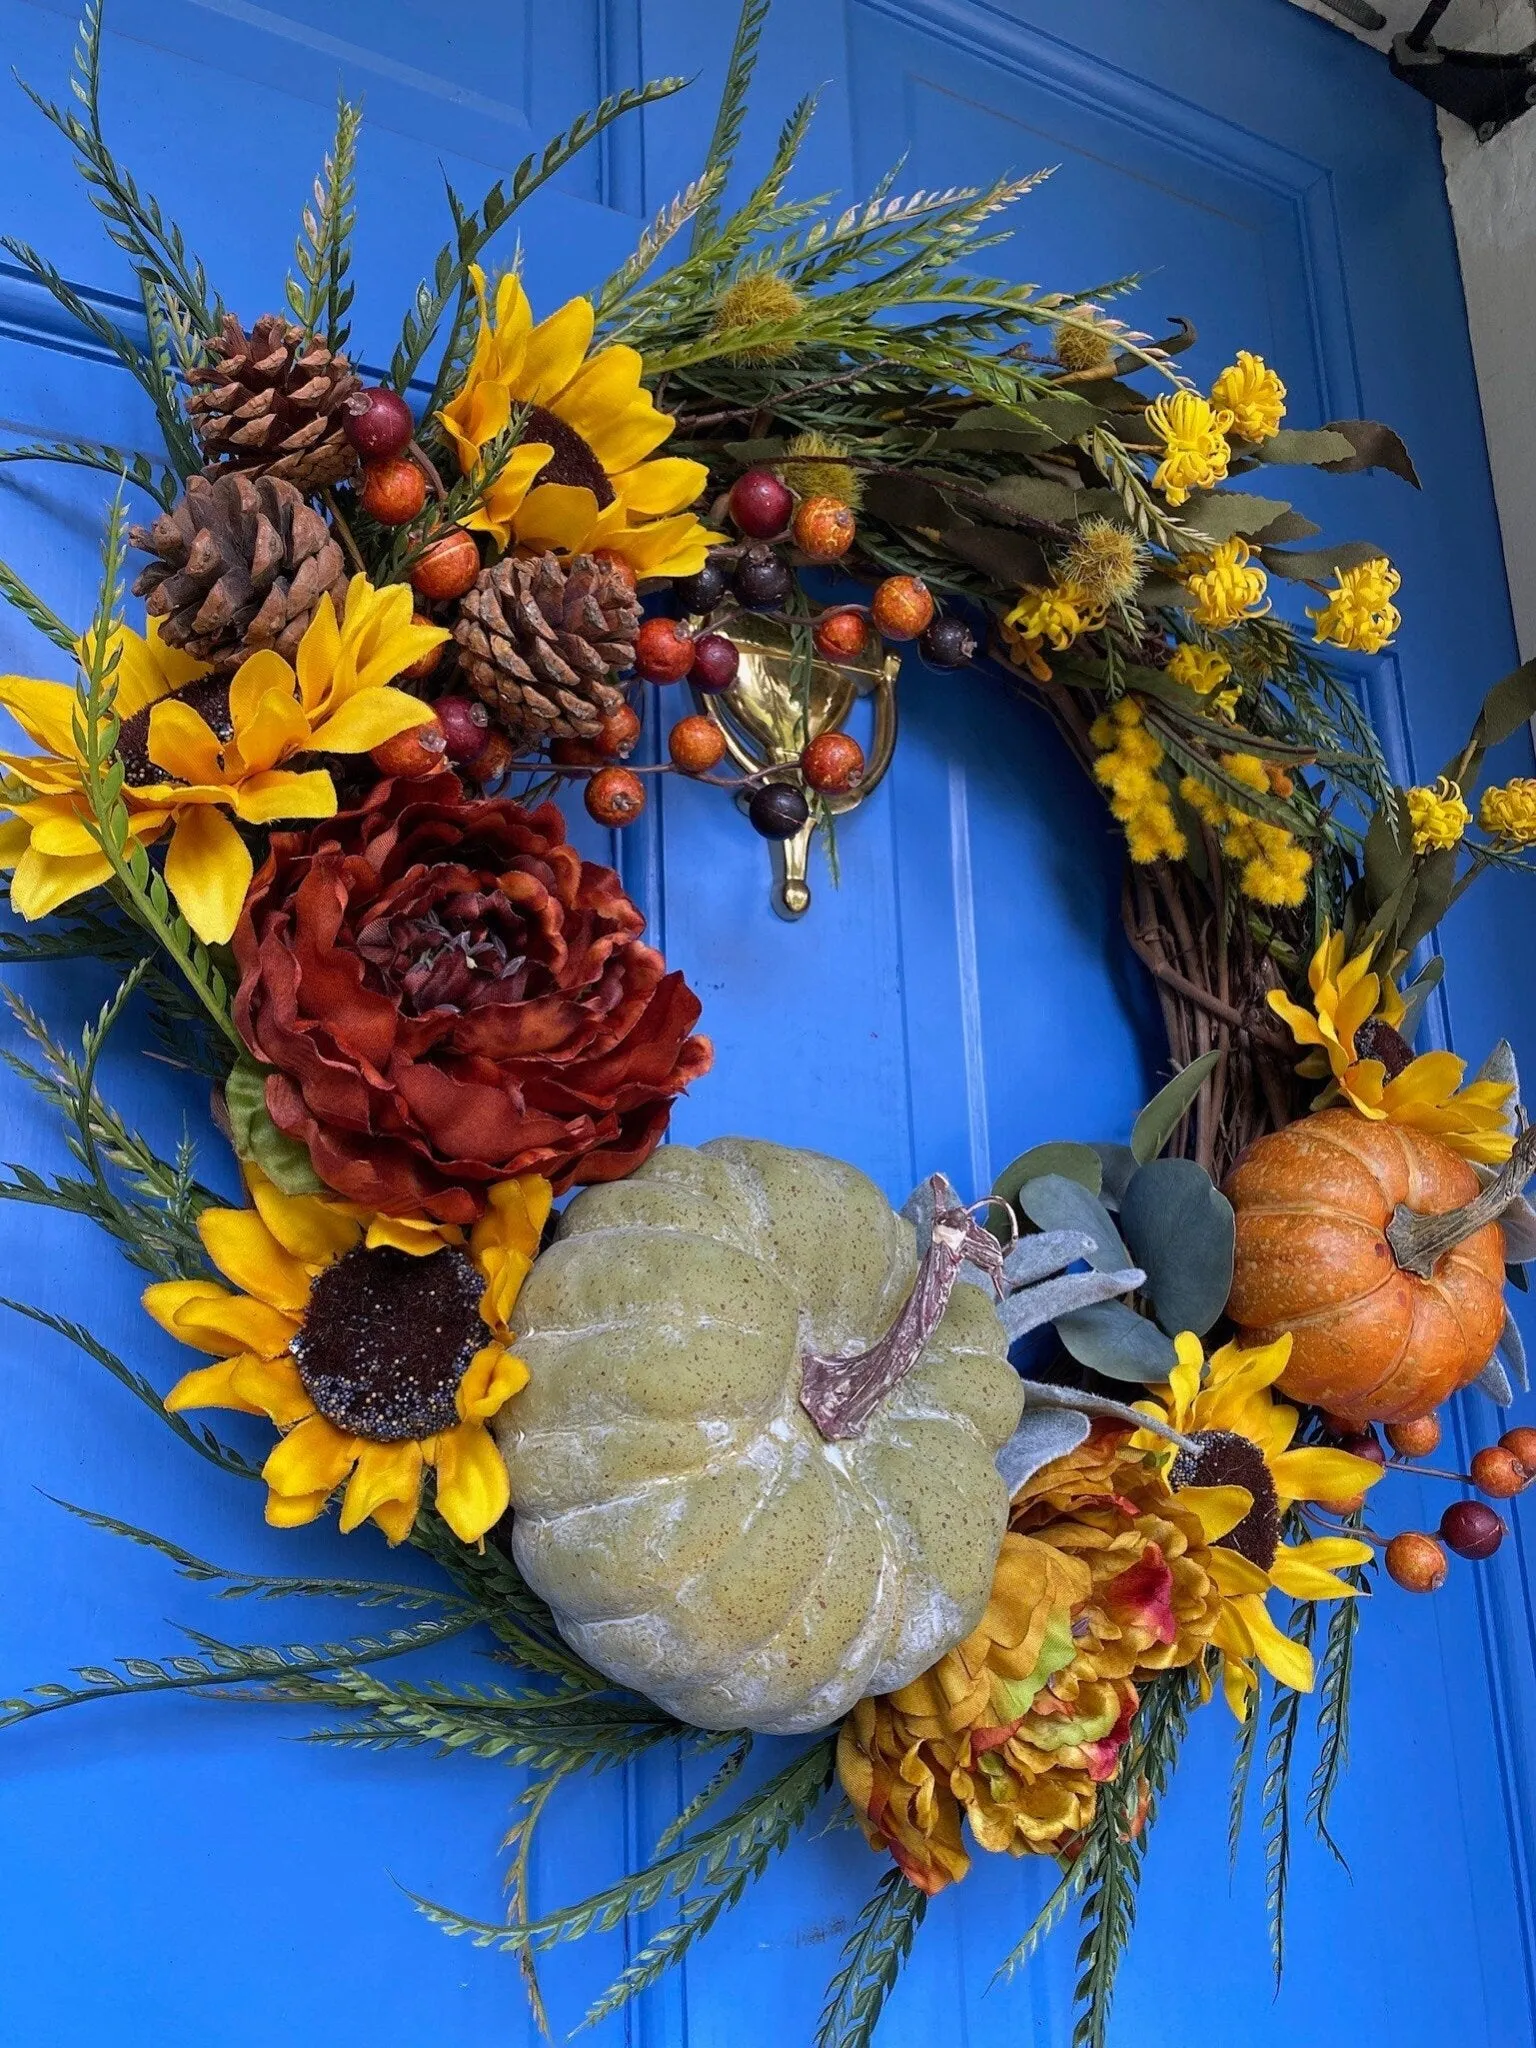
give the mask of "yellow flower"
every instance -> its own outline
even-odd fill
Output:
[[[1147,409],[1146,422],[1165,450],[1151,481],[1173,507],[1184,503],[1193,489],[1207,489],[1226,477],[1231,456],[1225,433],[1232,424],[1232,414],[1214,408],[1201,394],[1183,389],[1162,396]]]
[[[1094,776],[1110,793],[1110,812],[1123,825],[1131,859],[1138,864],[1150,864],[1162,858],[1180,859],[1188,852],[1187,841],[1176,821],[1168,788],[1158,772],[1166,758],[1160,741],[1145,729],[1143,712],[1137,700],[1123,697],[1093,722],[1088,735],[1095,746],[1103,749],[1093,763]]]
[[[1210,709],[1218,716],[1231,722],[1235,722],[1237,707],[1241,699],[1242,689],[1240,685],[1234,685],[1229,688],[1218,691],[1211,701]]]
[[[1404,1002],[1391,976],[1372,971],[1372,949],[1346,959],[1344,934],[1326,930],[1308,968],[1314,1008],[1310,1012],[1278,990],[1268,994],[1269,1007],[1289,1028],[1298,1045],[1311,1049],[1297,1067],[1301,1075],[1328,1080],[1313,1106],[1319,1108],[1341,1100],[1372,1121],[1392,1122],[1428,1133],[1465,1158],[1481,1164],[1500,1165],[1508,1158],[1515,1142],[1505,1123],[1513,1085],[1481,1080],[1462,1086],[1467,1063],[1446,1051],[1433,1051],[1414,1058],[1398,1029],[1405,1015]]]
[[[1206,649],[1191,643],[1181,643],[1168,660],[1165,672],[1170,678],[1206,698],[1231,676],[1231,663],[1220,651]]]
[[[549,1183],[532,1175],[492,1187],[488,1209],[467,1238],[457,1226],[375,1215],[331,1196],[286,1196],[254,1168],[246,1168],[253,1208],[205,1210],[197,1226],[211,1261],[234,1289],[206,1279],[160,1283],[145,1290],[144,1307],[172,1336],[219,1361],[186,1374],[165,1398],[168,1410],[219,1406],[268,1417],[283,1434],[264,1464],[268,1523],[290,1528],[314,1521],[343,1486],[340,1526],[345,1533],[372,1517],[393,1545],[409,1535],[418,1513],[424,1471],[435,1470],[437,1511],[463,1542],[477,1542],[507,1509],[508,1476],[485,1424],[528,1380],[527,1368],[511,1351],[508,1318],[538,1249],[551,1198]]]
[[[644,364],[636,350],[616,345],[589,355],[595,311],[587,299],[574,299],[537,326],[517,275],[500,280],[493,317],[487,306],[485,276],[477,266],[470,271],[480,310],[479,335],[466,378],[441,415],[464,475],[474,471],[480,451],[506,430],[515,412],[530,407],[525,436],[465,524],[491,534],[498,544],[573,554],[604,547],[621,556],[640,577],[692,575],[700,568],[714,536],[687,512],[708,479],[705,465],[677,458],[649,459],[672,432],[672,417],[659,412],[641,380]]]
[[[1463,799],[1459,785],[1442,776],[1430,787],[1414,787],[1405,792],[1412,829],[1412,846],[1415,854],[1452,850],[1459,844],[1471,822],[1471,814]]]
[[[1047,644],[1058,651],[1068,648],[1081,634],[1098,630],[1104,624],[1104,605],[1095,601],[1080,582],[1065,579],[1048,587],[1032,586],[1025,588],[1002,622],[1003,633],[1008,642],[1027,641]]]
[[[283,765],[315,753],[360,753],[433,717],[430,706],[390,684],[393,677],[448,637],[444,629],[413,623],[411,591],[399,583],[375,591],[361,575],[352,578],[339,627],[329,594],[323,597],[297,649],[296,669],[270,649],[253,654],[227,679],[164,647],[153,624],[146,638],[119,627],[116,713],[131,834],[147,845],[172,828],[164,866],[167,885],[194,932],[207,943],[225,943],[233,933],[253,872],[251,855],[232,817],[249,826],[332,816],[337,804],[334,783],[324,768]],[[95,841],[74,724],[81,699],[68,684],[0,676],[0,702],[42,752],[0,758],[33,794],[10,804],[15,822],[0,835],[0,859],[15,863],[11,901],[24,918],[36,919],[106,880],[111,870]]]
[[[1239,865],[1239,887],[1247,897],[1274,907],[1296,907],[1305,901],[1312,859],[1287,828],[1255,816],[1226,800],[1198,776],[1186,773],[1179,785],[1181,797],[1220,835],[1223,854]],[[1289,786],[1277,780],[1277,772],[1251,752],[1225,752],[1218,758],[1230,778],[1261,794]]]
[[[1491,787],[1484,791],[1479,808],[1479,824],[1486,833],[1521,846],[1536,843],[1536,778],[1514,778],[1507,785]]]
[[[1315,640],[1329,642],[1351,651],[1374,654],[1384,649],[1401,625],[1401,615],[1392,601],[1402,579],[1385,556],[1374,558],[1358,566],[1336,571],[1335,587],[1322,608],[1307,607],[1307,614],[1316,621]]]
[[[1258,355],[1242,349],[1235,362],[1217,377],[1211,391],[1212,404],[1230,415],[1233,433],[1244,442],[1257,443],[1269,439],[1278,429],[1285,413],[1286,386]]]
[[[1199,1512],[1211,1549],[1209,1570],[1225,1598],[1211,1638],[1220,1653],[1224,1694],[1235,1715],[1245,1720],[1260,1662],[1279,1683],[1308,1692],[1314,1677],[1311,1654],[1277,1627],[1265,1605],[1271,1590],[1306,1601],[1353,1597],[1356,1589],[1335,1575],[1339,1568],[1368,1562],[1372,1546],[1353,1538],[1333,1535],[1289,1545],[1281,1539],[1285,1511],[1295,1503],[1340,1503],[1359,1495],[1383,1476],[1381,1467],[1336,1449],[1291,1448],[1299,1413],[1270,1392],[1290,1358],[1291,1335],[1251,1350],[1227,1343],[1206,1362],[1198,1338],[1186,1331],[1175,1339],[1176,1363],[1170,1382],[1134,1405],[1193,1439],[1198,1452],[1181,1451],[1151,1431],[1138,1432],[1130,1444],[1166,1468],[1179,1505]]]
[[[1221,543],[1207,555],[1186,557],[1179,570],[1195,602],[1191,616],[1199,625],[1218,630],[1231,626],[1245,617],[1260,615],[1270,608],[1266,596],[1267,579],[1263,568],[1251,565],[1251,548],[1243,538],[1236,537]]]

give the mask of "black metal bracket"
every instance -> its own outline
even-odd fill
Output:
[[[1433,32],[1451,0],[1431,0],[1414,29],[1394,38],[1389,55],[1390,67],[1397,78],[1476,131],[1479,140],[1485,142],[1536,104],[1536,42],[1514,52],[1496,53],[1442,48],[1433,41]]]

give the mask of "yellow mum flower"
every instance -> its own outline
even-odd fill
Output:
[[[1205,698],[1217,690],[1231,674],[1231,663],[1222,653],[1190,643],[1181,643],[1169,658],[1165,671],[1170,678]]]
[[[537,326],[518,276],[505,276],[497,288],[494,315],[487,307],[485,274],[476,266],[470,271],[480,310],[479,337],[464,381],[441,414],[464,475],[473,472],[481,450],[507,429],[515,411],[530,408],[524,438],[465,524],[493,536],[499,545],[575,554],[605,547],[622,557],[640,577],[690,575],[699,569],[715,536],[687,512],[708,479],[704,464],[676,458],[649,459],[672,432],[672,417],[660,412],[641,382],[644,362],[635,350],[617,345],[589,355],[595,316],[591,302],[575,298]]]
[[[118,745],[132,835],[149,845],[171,826],[164,878],[187,922],[205,943],[225,943],[233,933],[253,872],[251,855],[233,819],[250,826],[334,816],[338,801],[330,773],[321,768],[283,765],[315,753],[360,753],[433,718],[431,708],[390,681],[449,635],[441,628],[414,622],[410,589],[398,583],[376,591],[361,574],[351,580],[340,625],[328,594],[322,598],[296,652],[296,668],[270,649],[249,656],[231,676],[218,675],[165,647],[153,625],[145,638],[119,627],[115,712],[121,723]],[[0,702],[42,752],[0,758],[34,795],[11,805],[14,821],[0,836],[0,860],[15,865],[11,899],[23,918],[36,919],[106,880],[111,871],[94,838],[74,722],[81,699],[69,684],[0,676]]]
[[[1226,477],[1231,456],[1225,433],[1232,424],[1232,414],[1214,408],[1203,396],[1190,390],[1163,394],[1146,412],[1146,424],[1165,449],[1151,481],[1173,507],[1184,503],[1192,490],[1209,488]]]
[[[1258,355],[1246,350],[1239,351],[1236,362],[1221,373],[1211,388],[1212,404],[1230,415],[1232,431],[1244,442],[1257,443],[1268,439],[1277,431],[1285,413],[1286,386]]]
[[[1341,1100],[1372,1121],[1391,1122],[1432,1134],[1462,1157],[1481,1164],[1500,1165],[1508,1158],[1515,1142],[1505,1122],[1513,1085],[1479,1080],[1462,1087],[1467,1063],[1446,1051],[1435,1051],[1415,1057],[1398,1029],[1405,1015],[1404,1001],[1390,974],[1373,972],[1371,950],[1346,958],[1344,934],[1326,930],[1308,968],[1314,1008],[1309,1012],[1280,991],[1272,991],[1266,1001],[1308,1054],[1297,1067],[1301,1075],[1328,1080],[1313,1106],[1319,1108]]]
[[[1192,615],[1197,624],[1216,630],[1226,629],[1247,616],[1258,616],[1269,609],[1266,574],[1262,568],[1251,564],[1252,551],[1247,541],[1235,536],[1205,555],[1185,558],[1179,571],[1195,602]]]
[[[1081,634],[1098,630],[1104,624],[1105,605],[1094,600],[1081,583],[1070,578],[1050,586],[1028,586],[1001,622],[1006,638],[1048,645],[1058,651],[1066,650]]]
[[[1307,613],[1316,623],[1315,638],[1319,643],[1330,642],[1347,650],[1374,654],[1384,649],[1401,625],[1401,614],[1391,600],[1400,587],[1401,577],[1384,555],[1357,566],[1336,571],[1335,587],[1322,608],[1307,607]]]
[[[1471,814],[1463,799],[1459,785],[1442,776],[1430,787],[1414,787],[1405,793],[1412,829],[1412,847],[1416,854],[1451,850],[1460,843],[1471,821]]]
[[[254,1208],[205,1210],[197,1225],[209,1258],[234,1289],[204,1279],[160,1283],[145,1290],[144,1307],[168,1333],[219,1362],[187,1373],[165,1398],[168,1410],[218,1407],[267,1416],[283,1434],[264,1465],[267,1522],[289,1528],[314,1521],[343,1486],[340,1526],[347,1533],[371,1517],[394,1545],[410,1534],[419,1509],[424,1472],[435,1471],[437,1511],[463,1542],[476,1543],[507,1509],[509,1481],[485,1423],[529,1380],[526,1366],[511,1352],[508,1318],[539,1245],[551,1198],[549,1183],[531,1175],[492,1187],[487,1210],[466,1239],[459,1227],[377,1215],[330,1196],[289,1196],[248,1166],[247,1179]]]
[[[1507,785],[1491,787],[1484,791],[1479,808],[1479,824],[1486,833],[1518,845],[1536,844],[1536,778],[1514,778]]]
[[[1178,1505],[1199,1512],[1211,1549],[1208,1569],[1225,1598],[1211,1638],[1220,1655],[1224,1695],[1237,1718],[1245,1720],[1261,1663],[1279,1683],[1309,1692],[1315,1678],[1311,1653],[1276,1626],[1265,1604],[1271,1591],[1308,1601],[1354,1597],[1356,1589],[1336,1575],[1339,1568],[1368,1562],[1373,1548],[1359,1539],[1334,1535],[1290,1545],[1281,1540],[1285,1511],[1296,1502],[1340,1504],[1369,1489],[1383,1475],[1381,1467],[1337,1449],[1291,1448],[1299,1421],[1298,1410],[1275,1398],[1271,1390],[1290,1358],[1291,1334],[1252,1350],[1228,1343],[1206,1360],[1198,1338],[1186,1331],[1175,1339],[1176,1364],[1170,1382],[1134,1405],[1193,1439],[1197,1452],[1181,1451],[1150,1430],[1137,1433],[1130,1445],[1166,1469]]]

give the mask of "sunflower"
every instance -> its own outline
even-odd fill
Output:
[[[1509,1158],[1515,1140],[1507,1122],[1513,1084],[1479,1080],[1463,1085],[1467,1063],[1445,1050],[1415,1056],[1399,1030],[1406,1008],[1391,974],[1373,971],[1373,948],[1347,958],[1344,933],[1326,930],[1308,968],[1314,1009],[1310,1012],[1280,991],[1270,991],[1268,1005],[1287,1025],[1298,1044],[1309,1049],[1297,1072],[1312,1078],[1330,1077],[1314,1108],[1342,1100],[1371,1121],[1386,1121],[1428,1133],[1471,1162],[1497,1166]]]
[[[339,1526],[347,1533],[371,1516],[393,1545],[408,1536],[417,1517],[425,1468],[435,1469],[437,1511],[462,1542],[477,1542],[507,1508],[509,1482],[485,1423],[528,1381],[527,1367],[509,1350],[508,1318],[539,1245],[551,1198],[549,1183],[533,1175],[492,1187],[486,1212],[468,1235],[455,1226],[378,1215],[329,1196],[287,1196],[251,1166],[246,1168],[252,1208],[206,1210],[197,1225],[210,1260],[235,1290],[210,1280],[179,1280],[149,1287],[143,1305],[168,1333],[219,1362],[187,1373],[165,1398],[168,1410],[220,1406],[267,1417],[284,1433],[264,1464],[269,1524],[291,1528],[316,1520],[335,1491],[344,1486]]]
[[[711,544],[719,539],[687,512],[708,480],[705,465],[677,458],[648,459],[672,432],[672,417],[660,412],[641,383],[643,359],[629,347],[613,346],[589,355],[595,315],[587,299],[573,299],[536,327],[519,278],[510,273],[497,286],[494,315],[488,310],[484,272],[471,267],[480,313],[478,340],[464,382],[440,413],[466,477],[474,472],[482,450],[506,430],[517,412],[528,409],[524,436],[464,524],[492,535],[499,545],[573,554],[605,548],[622,557],[640,578],[697,573]]]
[[[225,943],[233,933],[253,872],[251,855],[234,819],[248,826],[333,816],[338,804],[329,772],[282,765],[310,752],[361,753],[434,716],[429,706],[390,684],[393,677],[448,637],[445,630],[413,622],[410,590],[402,584],[375,590],[361,575],[351,579],[340,624],[326,594],[298,647],[296,669],[270,649],[252,655],[228,678],[164,645],[152,620],[145,637],[117,626],[114,712],[130,833],[147,846],[171,827],[164,879],[193,930],[205,943]],[[75,728],[81,697],[69,684],[0,676],[0,702],[42,752],[0,755],[0,762],[24,785],[5,794],[12,821],[0,830],[0,861],[14,866],[11,900],[24,919],[36,919],[108,879],[111,869],[97,842]]]
[[[1196,1451],[1179,1450],[1153,1431],[1138,1432],[1129,1445],[1165,1466],[1177,1500],[1198,1512],[1211,1545],[1210,1570],[1225,1597],[1210,1638],[1221,1655],[1223,1690],[1235,1715],[1244,1720],[1260,1663],[1283,1685],[1310,1691],[1314,1674],[1311,1653],[1277,1627],[1266,1607],[1272,1589],[1299,1601],[1353,1597],[1356,1589],[1336,1575],[1338,1568],[1366,1563],[1373,1554],[1370,1544],[1341,1534],[1290,1544],[1280,1540],[1286,1510],[1296,1503],[1340,1504],[1352,1500],[1382,1477],[1381,1467],[1338,1449],[1292,1447],[1299,1413],[1270,1392],[1291,1356],[1291,1335],[1250,1350],[1228,1343],[1206,1361],[1198,1338],[1186,1331],[1175,1338],[1176,1363],[1170,1381],[1135,1406],[1193,1439]]]

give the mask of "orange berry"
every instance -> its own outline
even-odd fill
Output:
[[[473,536],[462,527],[451,527],[427,547],[410,572],[410,582],[416,593],[431,602],[442,602],[462,596],[471,588],[480,572],[480,555]]]
[[[640,778],[626,768],[608,767],[590,778],[585,794],[585,805],[590,816],[602,826],[623,827],[633,822],[645,808],[646,794]]]
[[[862,747],[848,734],[838,731],[827,731],[819,735],[806,746],[800,757],[801,773],[807,785],[822,794],[842,794],[857,786],[864,774],[865,759]]]
[[[1401,1457],[1422,1458],[1434,1452],[1441,1442],[1442,1430],[1438,1418],[1432,1414],[1410,1420],[1387,1425],[1386,1434],[1392,1447]]]
[[[361,505],[375,520],[387,525],[404,524],[422,512],[427,496],[427,478],[418,465],[403,457],[392,457],[365,465],[360,496]]]
[[[394,777],[415,777],[435,772],[446,765],[447,740],[435,716],[432,721],[397,734],[373,749],[370,758],[383,775]]]
[[[823,562],[836,560],[846,554],[855,537],[856,523],[852,509],[834,497],[824,495],[803,499],[795,514],[791,531],[794,543],[812,561]]]
[[[868,646],[871,630],[867,616],[859,609],[846,608],[822,614],[813,628],[813,642],[816,650],[823,658],[836,662],[855,661],[864,654]]]
[[[922,633],[934,616],[934,602],[925,584],[916,576],[896,575],[885,579],[876,588],[871,603],[871,615],[877,630],[888,639],[900,641],[913,639]]]
[[[1397,1585],[1408,1592],[1425,1593],[1436,1591],[1444,1582],[1448,1572],[1448,1561],[1441,1545],[1428,1535],[1418,1532],[1405,1532],[1392,1538],[1386,1546],[1384,1558],[1387,1571]]]
[[[1499,1440],[1500,1447],[1508,1451],[1530,1475],[1536,1476],[1536,1427],[1517,1427],[1505,1432]]]
[[[468,772],[481,787],[489,787],[500,781],[507,773],[517,756],[517,751],[509,737],[498,728],[492,728],[481,751],[475,758]]]
[[[1510,1498],[1522,1492],[1533,1475],[1511,1449],[1501,1444],[1479,1450],[1471,1461],[1471,1477],[1477,1489],[1493,1498]]]
[[[640,628],[635,640],[634,663],[637,673],[645,680],[660,684],[675,683],[687,676],[694,660],[695,644],[693,636],[677,621],[663,617],[646,619]]]
[[[592,744],[602,759],[613,760],[628,757],[641,731],[641,720],[637,712],[628,704],[622,704],[619,708],[605,716],[593,738]]]
[[[594,559],[605,564],[624,584],[632,594],[637,590],[637,579],[635,570],[625,557],[610,548],[600,547],[592,551]]]
[[[702,774],[717,765],[727,751],[724,735],[713,719],[701,714],[684,717],[673,726],[668,737],[668,747],[671,760],[676,768],[687,774]]]

